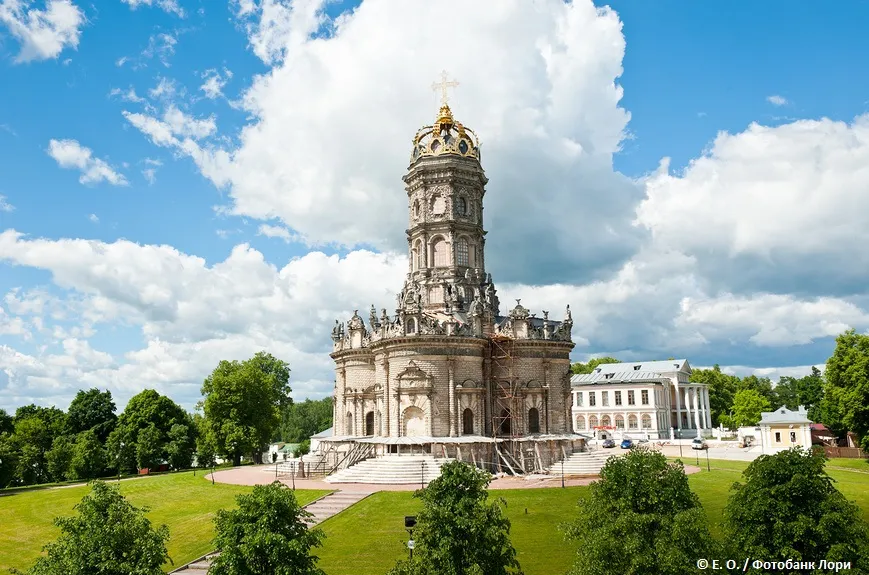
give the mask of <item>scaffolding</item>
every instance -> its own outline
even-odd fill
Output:
[[[495,461],[499,472],[506,470],[512,474],[524,473],[525,469],[518,439],[521,435],[523,417],[517,379],[514,373],[513,338],[501,335],[490,336],[489,354],[491,361],[491,368],[490,372],[492,405],[491,410],[491,436],[502,441],[494,443],[496,456]]]

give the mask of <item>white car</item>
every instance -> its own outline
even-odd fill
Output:
[[[692,440],[691,446],[693,450],[702,450],[707,449],[707,445],[704,439],[700,438],[696,438]]]

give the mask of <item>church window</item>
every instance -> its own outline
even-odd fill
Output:
[[[443,288],[440,286],[435,286],[430,289],[430,296],[429,303],[436,304],[443,303]]]
[[[596,401],[595,392],[589,392],[589,406],[594,407],[592,406],[596,406]]]
[[[442,237],[438,237],[432,244],[433,260],[435,267],[444,267],[449,266],[449,255],[446,241]]]
[[[469,266],[469,248],[467,240],[464,238],[460,238],[457,243],[457,250],[456,257],[457,265],[462,266]]]
[[[346,415],[345,434],[352,436],[354,434],[353,429],[353,418],[352,414],[348,412]]]
[[[642,405],[648,405],[649,403],[649,394],[648,390],[642,390],[641,393],[641,401]]]
[[[624,429],[625,424],[623,416],[619,415],[616,415],[615,420],[615,427],[618,429]]]
[[[413,205],[413,217],[418,218],[420,214],[420,204],[419,200],[416,200]]]
[[[592,414],[589,418],[589,427],[592,429],[598,427],[598,421],[597,416],[593,415]]]
[[[636,430],[638,427],[638,421],[636,415],[631,415],[628,417],[628,421],[629,429]]]
[[[373,411],[369,411],[366,415],[365,420],[365,436],[374,436],[374,421],[375,419]]]
[[[457,203],[457,213],[462,216],[467,215],[467,200],[463,197],[459,197]]]
[[[408,318],[406,321],[406,333],[408,334],[412,334],[416,332],[416,322],[414,318]]]
[[[607,391],[602,391],[601,394],[601,405],[604,406],[609,406],[609,395]]]
[[[629,390],[627,393],[628,405],[635,405],[635,395],[633,390]]]
[[[615,405],[618,406],[622,405],[622,395],[621,391],[615,391],[614,393],[614,397]]]
[[[651,419],[650,415],[646,414],[644,414],[641,419],[642,428],[645,429],[650,429],[651,427]]]
[[[445,199],[441,196],[436,196],[432,202],[432,213],[440,215],[444,213],[446,208],[446,204]]]
[[[462,418],[463,424],[463,434],[468,435],[472,435],[474,432],[474,419],[473,412],[470,408],[466,408],[463,412]]]
[[[586,429],[585,424],[585,418],[581,415],[576,417],[576,429],[577,431],[584,430]]]
[[[528,433],[540,433],[539,412],[537,408],[531,408],[528,413]]]

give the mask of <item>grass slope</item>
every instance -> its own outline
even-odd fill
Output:
[[[200,472],[194,477],[192,472],[180,473],[120,481],[121,493],[138,507],[146,506],[151,508],[147,515],[154,525],[167,524],[171,535],[166,547],[175,566],[179,566],[212,550],[213,526],[212,519],[218,509],[235,507],[235,495],[249,492],[251,487],[220,484],[211,485]],[[42,546],[57,539],[59,531],[53,524],[54,516],[69,516],[74,514],[73,506],[89,491],[89,487],[81,486],[0,493],[0,573],[6,573],[13,567],[23,570],[30,567],[40,554]],[[303,505],[321,496],[328,491],[301,491],[296,491],[297,498]],[[168,564],[164,567],[168,570],[173,566]]]

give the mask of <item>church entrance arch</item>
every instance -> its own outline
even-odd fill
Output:
[[[374,424],[375,420],[373,411],[369,411],[366,415],[365,420],[365,436],[374,436]]]
[[[404,426],[405,436],[425,436],[424,414],[423,410],[415,406],[411,406],[406,409],[404,413]]]

